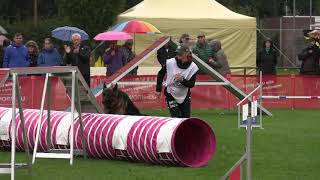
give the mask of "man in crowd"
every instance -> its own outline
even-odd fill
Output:
[[[304,48],[301,53],[299,53],[298,57],[300,61],[302,61],[301,67],[300,70],[300,74],[307,75],[316,75],[320,74],[319,62],[320,58],[320,50],[315,41],[311,41],[311,43],[307,46],[309,47]]]
[[[127,40],[121,48],[122,51],[124,55],[125,61],[127,63],[128,63],[135,58],[136,54],[134,53],[132,49],[133,47],[133,40]],[[137,75],[138,67],[136,67],[136,68],[132,70],[129,74],[132,75]]]
[[[172,58],[175,57],[175,49],[168,43],[166,44],[161,48],[157,51],[157,59],[159,63],[160,63],[162,67],[163,66],[165,65],[167,60]]]
[[[13,42],[6,48],[3,60],[3,67],[5,68],[24,67],[29,67],[30,62],[28,54],[28,50],[24,44],[23,43],[23,35],[20,33],[16,33],[14,36]]]
[[[74,33],[72,36],[72,46],[69,46],[65,45],[65,61],[67,64],[68,65],[77,66],[87,83],[89,87],[90,85],[90,55],[91,51],[89,47],[81,43],[81,35],[78,33]]]
[[[197,56],[203,61],[208,64],[210,64],[209,62],[214,59],[213,58],[214,54],[207,42],[204,33],[201,33],[197,36],[198,40],[196,45],[193,49],[193,53]],[[200,70],[199,73],[201,74],[205,74],[204,72]]]
[[[61,57],[59,52],[58,51],[54,46],[53,42],[51,38],[46,38],[44,41],[44,48],[41,50],[38,58],[37,61],[38,66],[60,66],[62,63]]]
[[[106,51],[103,57],[104,61],[107,66],[107,70],[106,75],[109,76],[113,75],[115,73],[122,67],[127,63],[126,60],[126,58],[121,48],[117,45],[117,41],[112,41],[109,49],[106,49]]]
[[[175,58],[172,58],[166,61],[166,63],[159,72],[157,78],[157,82],[156,91],[159,97],[161,95],[162,87],[163,80],[165,75],[167,74],[164,93],[166,97],[167,105],[170,111],[172,117],[186,118],[190,117],[191,107],[191,93],[190,89],[194,87],[196,79],[196,75],[198,68],[196,64],[192,62],[192,58],[190,49],[186,45],[178,46],[176,50],[177,54]]]

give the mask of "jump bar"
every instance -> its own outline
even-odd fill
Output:
[[[262,99],[320,99],[320,96],[262,96]]]
[[[143,82],[139,81],[118,81],[117,84],[120,85],[156,85],[156,81],[147,81]],[[209,81],[205,82],[196,82],[195,85],[213,85],[222,86],[230,84],[231,83],[224,82]]]

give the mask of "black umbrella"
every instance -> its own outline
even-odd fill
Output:
[[[0,34],[8,34],[8,33],[0,24]]]

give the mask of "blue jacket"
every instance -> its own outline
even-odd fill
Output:
[[[6,48],[4,57],[3,62],[3,67],[5,68],[24,67],[29,67],[29,62],[30,62],[27,48],[23,45],[18,45],[13,42],[13,43]]]
[[[56,48],[52,48],[54,49],[42,49],[38,57],[38,58],[37,62],[38,66],[60,66],[62,63],[62,59],[59,53]]]

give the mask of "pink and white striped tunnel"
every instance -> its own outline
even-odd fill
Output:
[[[215,153],[216,149],[216,140],[214,132],[206,122],[196,118],[189,118],[185,119],[164,117],[144,116],[133,116],[102,114],[96,114],[82,113],[82,119],[84,127],[85,147],[88,154],[91,158],[110,159],[118,159],[138,161],[143,161],[156,164],[170,165],[190,167],[200,167],[205,165],[211,160]],[[51,119],[50,128],[51,126],[51,147],[62,149],[69,148],[71,120],[71,113],[67,112],[52,111],[50,115]],[[0,146],[10,146],[10,133],[12,114],[11,108],[0,108]],[[27,134],[29,147],[33,150],[37,128],[36,124],[39,118],[40,110],[35,110],[27,109],[23,111],[25,119],[25,127]],[[46,111],[41,121],[40,140],[38,146],[39,151],[46,151],[48,147],[46,140],[47,132],[47,116]],[[82,149],[81,133],[78,115],[75,115],[74,128],[74,133],[75,149]],[[18,128],[16,136],[16,145],[18,150],[24,150],[22,131],[20,127],[20,117],[17,109],[16,122],[16,128]]]

